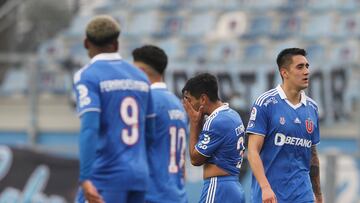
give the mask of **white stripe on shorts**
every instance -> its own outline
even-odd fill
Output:
[[[209,203],[209,199],[212,187],[213,187],[213,177],[212,179],[211,177],[210,182],[208,189],[206,198],[205,203]]]
[[[213,177],[210,179],[210,183],[206,199],[205,203],[214,203],[216,190],[217,182],[217,177]]]

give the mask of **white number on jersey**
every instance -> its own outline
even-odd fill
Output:
[[[177,173],[179,169],[180,168],[184,167],[185,161],[186,140],[186,133],[184,128],[179,128],[178,130],[175,126],[171,126],[169,130],[170,136],[170,162],[168,167],[169,173]],[[176,159],[176,155],[177,149],[178,151],[181,146],[180,153],[180,160],[178,165],[177,166]]]
[[[123,121],[128,127],[129,128],[126,128],[122,129],[121,136],[123,142],[128,145],[132,145],[136,143],[138,141],[139,137],[139,129],[138,125],[139,121],[138,114],[139,110],[138,105],[135,99],[131,97],[127,97],[122,100],[120,107],[120,116]]]
[[[241,136],[238,140],[237,145],[237,150],[240,150],[240,153],[239,151],[241,158],[241,160],[237,163],[236,167],[240,169],[242,164],[243,157],[245,149],[244,144],[244,137]]]

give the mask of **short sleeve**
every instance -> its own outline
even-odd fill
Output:
[[[213,130],[212,131],[211,127],[210,125],[210,130],[208,131],[203,130],[200,135],[199,138],[199,140],[195,147],[198,152],[204,156],[209,157],[211,157],[218,148],[223,142],[223,136],[221,136]]]
[[[76,97],[76,104],[78,116],[80,116],[86,112],[93,111],[100,112],[100,96],[99,85],[95,80],[94,78],[88,77],[91,75],[83,75],[80,80],[77,81],[74,85],[74,90]]]
[[[246,132],[249,133],[258,134],[264,136],[269,132],[267,132],[268,122],[265,106],[261,106],[254,104],[252,108],[248,124]]]
[[[320,128],[319,123],[318,112],[316,112],[317,119],[316,122],[317,122],[316,125],[313,135],[311,138],[312,138],[312,144],[315,145],[319,143],[320,141]]]

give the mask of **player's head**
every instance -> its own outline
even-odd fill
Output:
[[[162,79],[162,77],[167,66],[168,60],[168,58],[165,52],[160,48],[156,46],[152,45],[146,45],[135,49],[132,53],[133,58],[134,62],[134,65],[143,70],[148,76],[152,82],[157,82]]]
[[[91,58],[97,54],[101,53],[105,53],[116,52],[118,49],[118,38],[120,34],[120,26],[115,19],[110,16],[106,15],[100,15],[93,18],[88,24],[86,28],[86,37],[84,43],[85,48],[88,50],[88,54]]]
[[[200,105],[205,105],[210,102],[214,103],[218,101],[219,101],[218,90],[218,85],[216,77],[214,75],[207,73],[202,73],[188,80],[182,90],[183,97],[188,100],[195,110],[199,109]]]
[[[277,63],[281,77],[284,83],[286,83],[300,90],[308,87],[309,77],[309,64],[306,57],[307,54],[305,50],[300,48],[288,48],[283,50],[278,54],[277,59]]]

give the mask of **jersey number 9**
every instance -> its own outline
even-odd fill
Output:
[[[121,118],[125,124],[129,127],[127,128],[122,129],[121,136],[123,142],[128,145],[132,145],[136,143],[138,141],[139,137],[139,129],[138,125],[139,121],[139,110],[138,105],[135,99],[131,97],[127,97],[122,100],[120,107],[120,114]]]

